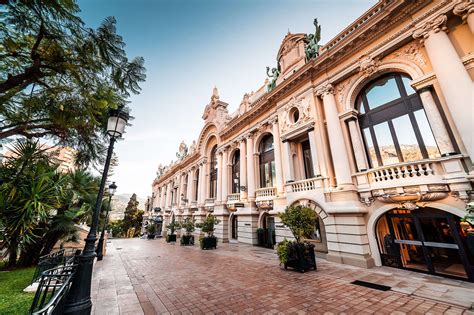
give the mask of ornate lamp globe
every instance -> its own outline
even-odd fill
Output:
[[[109,195],[112,196],[115,194],[117,187],[117,186],[114,181],[113,183],[109,185]]]
[[[119,107],[118,109],[112,109],[109,111],[109,115],[107,127],[107,132],[111,137],[116,138],[120,138],[124,132],[125,128],[130,117],[128,113],[128,112],[125,111],[123,107]]]

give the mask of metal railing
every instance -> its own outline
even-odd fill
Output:
[[[38,288],[35,294],[29,313],[33,315],[48,315],[63,314],[67,295],[71,285],[73,277],[75,273],[77,265],[73,264],[68,264],[44,271],[41,275]],[[74,262],[74,259],[70,259],[69,262]]]
[[[64,260],[65,249],[61,249],[59,250],[40,257],[34,274],[33,276],[32,283],[36,282],[40,277],[43,272],[50,269],[58,266],[65,261]]]

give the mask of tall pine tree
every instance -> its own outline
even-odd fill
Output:
[[[129,201],[125,210],[125,213],[123,221],[123,230],[126,231],[128,237],[134,237],[139,235],[141,230],[142,224],[142,219],[144,211],[138,209],[139,202],[138,201],[135,192],[131,197]]]

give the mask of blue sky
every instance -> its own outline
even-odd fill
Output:
[[[143,56],[147,70],[147,81],[142,84],[142,94],[131,97],[132,114],[135,118],[132,127],[128,128],[124,140],[115,146],[120,161],[112,179],[118,183],[118,193],[136,193],[143,198],[151,194],[151,184],[159,163],[168,164],[174,159],[179,143],[183,140],[188,144],[197,138],[203,125],[202,114],[205,106],[209,101],[214,85],[219,89],[220,99],[228,103],[230,112],[236,110],[244,93],[257,90],[265,80],[265,66],[276,66],[276,56],[282,40],[288,31],[295,33],[314,33],[313,20],[316,16],[322,26],[321,43],[326,43],[372,6],[377,1],[359,0],[310,1],[306,0],[269,1],[257,0],[186,0],[79,0],[80,15],[89,27],[97,27],[106,16],[116,16],[118,33],[124,37],[127,53],[130,57]]]

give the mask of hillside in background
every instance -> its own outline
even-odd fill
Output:
[[[110,214],[110,218],[112,221],[116,220],[123,219],[125,209],[126,209],[129,200],[132,195],[132,194],[125,193],[123,194],[117,194],[113,196],[112,201],[112,210]],[[145,199],[141,198],[137,195],[137,199],[139,202],[138,208],[141,210],[144,210],[145,204]]]

